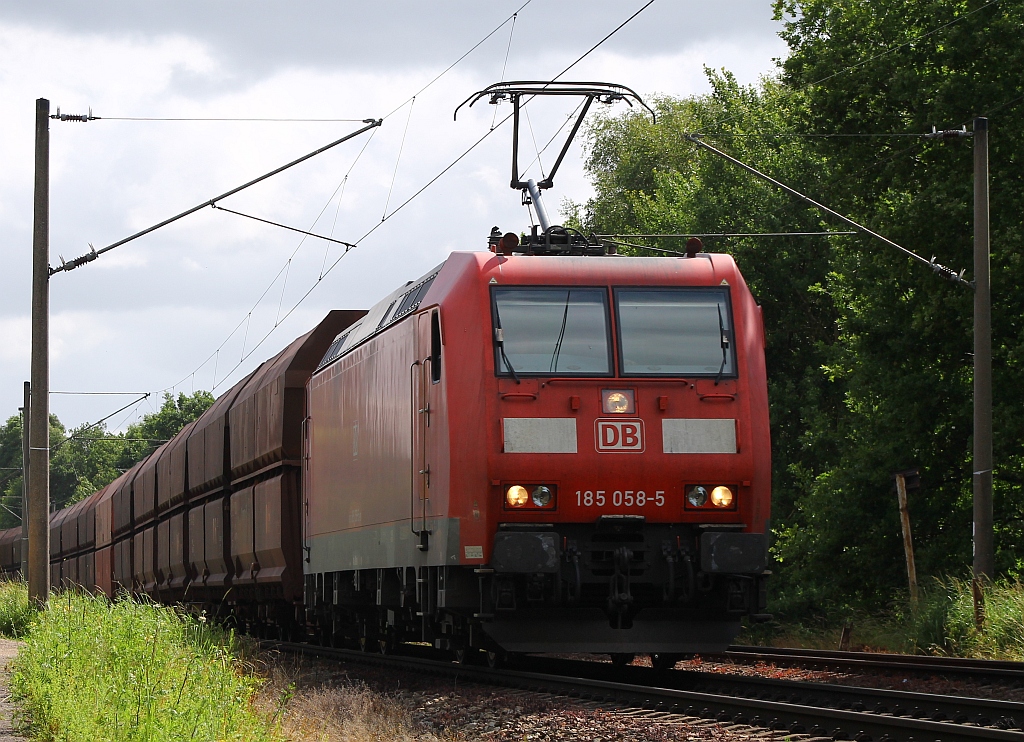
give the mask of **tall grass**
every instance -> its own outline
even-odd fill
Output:
[[[984,584],[982,591],[984,602],[983,620],[979,626],[976,622],[972,580],[949,577],[935,580],[922,587],[920,600],[915,610],[903,597],[887,609],[872,613],[861,611],[837,610],[831,615],[816,616],[747,627],[737,640],[742,643],[827,649],[837,649],[843,623],[849,621],[853,627],[851,649],[860,649],[1024,661],[1024,584],[1018,579],[1003,579]]]
[[[0,636],[17,639],[23,637],[28,631],[33,619],[37,616],[37,611],[29,605],[27,585],[22,581],[0,578]]]
[[[64,742],[90,741],[241,740],[248,742],[270,742],[280,739],[272,720],[258,709],[254,700],[261,681],[239,666],[234,637],[174,609],[125,598],[114,602],[71,591],[51,597],[48,610],[41,612],[25,638],[25,645],[14,662],[10,687],[35,737]]]
[[[974,600],[971,581],[966,579],[948,578],[936,582],[923,596],[917,612],[908,612],[906,618],[909,638],[919,650],[960,656],[997,658],[1024,661],[1024,586],[1019,579],[1005,579],[985,584],[982,589],[984,601],[983,621],[980,627],[976,624]]]

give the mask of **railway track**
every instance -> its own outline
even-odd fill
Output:
[[[760,647],[753,646],[732,646],[722,655],[707,656],[732,662],[747,663],[759,661],[785,666],[795,666],[850,670],[926,673],[938,675],[983,677],[989,680],[994,679],[1024,681],[1024,663],[1020,662],[929,656],[859,652]]]
[[[606,703],[613,706],[645,710],[652,715],[716,721],[724,726],[757,727],[805,739],[818,738],[864,742],[964,742],[968,740],[994,740],[1024,742],[1024,704],[1011,702],[737,676],[716,676],[690,671],[657,671],[641,667],[614,668],[605,663],[530,657],[515,667],[492,669],[430,658],[373,654],[301,644],[270,642],[264,646],[310,656],[378,666],[486,684]]]

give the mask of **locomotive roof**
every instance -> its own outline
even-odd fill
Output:
[[[743,281],[731,255],[716,253],[699,253],[695,258],[610,256],[505,256],[483,251],[453,252],[449,258],[415,281],[409,281],[374,305],[363,318],[337,335],[315,371],[319,371],[382,330],[412,313],[421,305],[434,279],[447,266],[459,273],[469,271],[499,282],[551,284],[567,284],[606,283],[614,277],[615,282],[656,285],[660,283],[676,284],[683,282],[692,285],[719,285],[723,280],[732,286]]]
[[[433,281],[447,261],[438,265],[416,280],[407,282],[373,306],[364,317],[339,333],[316,369],[318,371],[373,335],[416,310],[420,305]]]

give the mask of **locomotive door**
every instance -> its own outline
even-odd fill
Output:
[[[419,538],[418,549],[425,552],[429,547],[429,521],[431,505],[431,467],[430,454],[433,430],[432,417],[437,407],[441,366],[441,346],[439,313],[436,308],[419,314],[415,317],[415,358],[410,368],[411,384],[411,408],[412,422],[410,474],[411,482],[411,529]]]

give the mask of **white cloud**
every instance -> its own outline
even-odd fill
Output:
[[[33,100],[42,94],[70,114],[92,109],[99,116],[361,118],[386,114],[446,66],[434,60],[422,67],[365,58],[328,64],[296,50],[291,58],[279,48],[275,64],[239,72],[236,44],[246,41],[226,26],[213,35],[169,23],[173,31],[76,32],[51,21],[7,20],[0,14],[0,95],[8,115],[0,119],[0,155],[6,166],[0,185],[0,236],[5,262],[0,287],[0,414],[20,405],[22,379],[27,378],[33,147]],[[207,209],[51,280],[52,385],[105,391],[161,389],[185,377],[198,388],[210,388],[216,366],[219,381],[257,341],[298,301],[342,252],[341,247]],[[361,126],[357,123],[303,123],[134,122],[102,120],[84,124],[51,122],[51,262],[83,254],[90,242],[99,248],[278,166]],[[352,242],[379,224],[387,201],[392,212],[489,129],[495,111],[483,102],[452,120],[455,105],[499,76],[508,35],[499,34],[418,98],[406,133],[407,107],[398,111],[376,132],[346,184],[342,201],[330,200],[369,135],[354,140],[223,202],[229,208]],[[508,185],[511,131],[498,129],[444,177],[349,253],[305,301],[235,373],[234,379],[302,332],[331,308],[366,307],[400,283],[424,273],[453,249],[482,249],[492,224],[519,230],[529,219]],[[712,24],[704,37],[681,38],[676,51],[664,38],[648,50],[627,35],[589,56],[571,75],[580,79],[609,79],[645,92],[685,95],[707,90],[702,66],[729,67],[746,83],[769,71],[784,47],[764,23],[735,28]],[[593,42],[580,40],[580,49],[554,45],[548,53],[529,40],[549,10],[540,4],[518,29],[506,77],[542,77],[560,69]],[[590,194],[577,145],[572,146],[547,203],[552,212],[564,196],[580,202]],[[67,397],[53,408],[69,425],[96,418],[119,406],[108,398]],[[529,110],[538,142],[546,142],[571,108],[563,101],[538,100]],[[463,21],[477,32],[496,17],[484,12]],[[607,29],[621,21],[621,7],[602,6]],[[241,327],[212,361],[190,376],[236,326]],[[413,16],[376,16],[376,23],[416,24]],[[681,12],[668,5],[652,22]],[[532,160],[533,142],[523,139],[523,152]],[[549,166],[558,143],[544,155]]]
[[[8,366],[21,364],[27,367],[30,358],[31,342],[31,325],[28,316],[8,316],[0,318],[0,360],[4,365],[5,371]],[[0,414],[6,419],[6,411]]]

